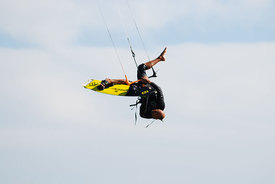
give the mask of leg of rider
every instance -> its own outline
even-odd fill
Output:
[[[111,84],[125,84],[126,82],[126,80],[124,79],[104,79],[106,80]]]
[[[147,65],[146,66],[146,70],[150,69],[156,64],[161,61],[165,61],[165,56],[167,48],[165,48],[161,54],[160,55],[160,56],[153,60],[149,61],[143,64]]]
[[[125,79],[112,79],[106,78],[104,82],[104,79],[99,86],[97,88],[100,90],[102,90],[116,84],[127,84]],[[107,80],[107,84],[106,82]]]

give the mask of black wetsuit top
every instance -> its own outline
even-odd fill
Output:
[[[140,112],[140,116],[144,118],[152,118],[152,110],[157,109],[165,110],[163,109],[165,108],[164,97],[161,88],[154,83],[152,81],[150,84],[146,84],[151,87],[152,87],[151,92],[149,95],[142,96],[141,101]]]

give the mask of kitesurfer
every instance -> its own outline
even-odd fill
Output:
[[[150,81],[149,78],[146,73],[146,70],[150,69],[159,62],[161,61],[165,61],[166,60],[165,56],[167,48],[165,48],[161,54],[155,59],[139,65],[137,73],[137,77],[139,80],[138,82],[131,84],[128,92],[125,96],[139,96],[141,97],[140,102],[141,103],[140,110],[140,116],[144,118],[150,118],[157,119],[161,120],[165,118],[165,114],[163,111],[165,107],[164,99],[162,91],[160,87],[153,82]],[[118,84],[127,84],[127,79],[110,79],[106,78],[108,79],[103,80],[101,84],[98,88],[98,89],[102,90],[113,85]]]

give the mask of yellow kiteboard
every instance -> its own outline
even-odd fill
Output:
[[[129,85],[121,84],[117,84],[110,87],[106,88],[103,90],[98,90],[97,86],[98,87],[101,83],[101,80],[97,80],[91,79],[89,80],[83,84],[84,88],[90,89],[97,92],[113,95],[120,96],[124,96],[126,95],[128,91],[130,86]]]

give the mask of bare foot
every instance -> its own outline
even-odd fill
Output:
[[[165,48],[158,58],[159,59],[162,61],[165,61],[166,60],[165,55],[167,51],[167,47],[165,47]]]

